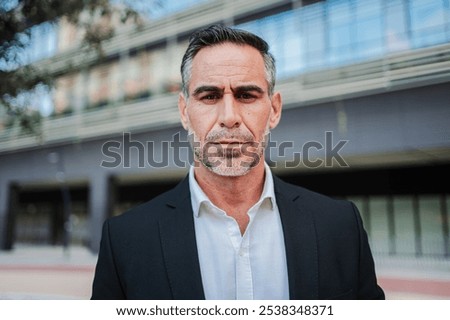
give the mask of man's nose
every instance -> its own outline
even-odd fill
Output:
[[[240,126],[242,119],[241,120],[240,110],[238,105],[235,100],[235,97],[231,94],[225,94],[223,98],[223,104],[220,108],[219,113],[219,123],[221,127],[234,128]]]

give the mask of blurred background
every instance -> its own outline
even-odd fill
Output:
[[[168,143],[186,135],[179,123],[177,100],[180,84],[179,66],[190,34],[196,29],[215,23],[221,23],[254,32],[267,40],[277,61],[277,88],[283,95],[284,111],[280,125],[270,135],[275,144],[292,142],[289,148],[271,148],[266,159],[276,173],[285,180],[328,195],[353,201],[361,212],[374,254],[379,281],[389,299],[450,299],[450,238],[449,231],[450,195],[450,0],[331,0],[275,1],[271,0],[109,1],[1,0],[0,86],[0,299],[85,299],[89,297],[103,221],[153,197],[174,186],[186,173],[187,150],[173,151]],[[312,141],[325,147],[312,149],[306,159],[301,147]],[[343,158],[333,157],[332,148]]]

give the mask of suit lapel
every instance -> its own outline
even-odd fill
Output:
[[[189,190],[188,178],[185,178],[173,191],[173,199],[167,203],[169,210],[161,216],[159,224],[163,255],[170,284],[173,298],[177,300],[186,299],[190,299],[201,300],[205,299],[203,289],[195,235],[193,216]]]
[[[318,299],[318,261],[317,242],[314,221],[306,199],[302,199],[301,193],[296,189],[274,176],[275,190],[283,228],[286,250],[286,254],[288,273],[290,298],[295,300],[300,299]]]

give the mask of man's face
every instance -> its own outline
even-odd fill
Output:
[[[204,48],[199,51],[193,60],[191,76],[189,84],[189,99],[180,94],[179,107],[183,126],[193,137],[193,147],[196,160],[214,173],[224,176],[240,176],[248,173],[250,169],[264,161],[265,138],[269,131],[277,125],[281,114],[281,99],[279,93],[274,93],[271,98],[268,94],[268,86],[263,58],[255,48],[247,45],[237,45],[228,43]]]

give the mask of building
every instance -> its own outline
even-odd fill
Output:
[[[188,171],[189,156],[186,135],[178,121],[177,96],[180,85],[179,67],[189,34],[196,29],[214,23],[223,23],[257,33],[268,41],[277,60],[278,72],[277,88],[283,94],[284,112],[280,125],[272,132],[267,160],[278,175],[291,182],[328,195],[353,200],[361,211],[375,255],[449,257],[450,169],[450,0],[362,0],[292,1],[254,0],[244,1],[205,0],[185,2],[182,8],[179,1],[167,1],[166,10],[160,10],[139,32],[127,27],[104,46],[106,57],[102,63],[94,63],[94,57],[80,51],[77,30],[63,24],[51,32],[57,41],[49,40],[52,49],[33,64],[50,69],[57,77],[55,90],[37,100],[44,115],[38,136],[22,132],[19,127],[9,125],[4,116],[0,137],[0,248],[9,250],[16,243],[49,244],[81,244],[98,251],[102,223],[108,216],[119,214],[131,206],[148,200],[177,183]],[[69,65],[77,68],[67,73]]]

